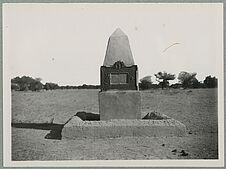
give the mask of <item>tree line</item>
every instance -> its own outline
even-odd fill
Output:
[[[11,80],[11,88],[12,90],[23,91],[29,91],[27,90],[35,91],[39,91],[43,89],[46,90],[66,89],[98,89],[101,87],[98,85],[87,85],[85,84],[77,86],[72,86],[68,85],[64,86],[59,86],[58,84],[50,82],[48,82],[44,84],[41,83],[41,78],[35,78],[35,79],[31,77],[27,76],[23,76],[20,78],[21,77],[16,77],[12,79]]]
[[[179,83],[174,83],[176,84],[169,85],[169,81],[171,80],[175,80],[176,77],[175,74],[168,73],[163,71],[164,72],[159,72],[155,74],[154,75],[158,84],[153,84],[151,77],[152,76],[145,76],[144,78],[140,79],[139,88],[140,90],[144,90],[158,88],[163,88],[161,89],[168,88],[181,88],[185,89],[190,88],[216,88],[218,84],[218,81],[216,77],[212,77],[211,75],[205,77],[204,81],[202,82],[198,81],[196,77],[197,73],[194,72],[194,73],[185,72],[185,71],[180,72],[177,78]]]
[[[169,85],[169,81],[171,80],[175,80],[176,77],[175,74],[168,73],[163,71],[164,72],[159,72],[155,74],[154,75],[158,84],[153,84],[152,80],[152,76],[145,76],[144,78],[140,79],[139,85],[139,89],[142,90],[161,88],[163,89],[168,88],[185,88],[183,89],[192,88],[216,88],[217,86],[218,81],[216,77],[208,76],[207,75],[203,82],[198,81],[196,77],[197,73],[191,73],[183,71],[179,73],[178,77],[177,78],[179,83],[174,83],[176,84]],[[72,86],[68,85],[64,86],[60,86],[56,83],[48,82],[44,84],[41,83],[42,78],[34,78],[27,76],[24,76],[20,77],[16,77],[12,79],[11,80],[11,88],[12,90],[23,91],[29,91],[27,90],[35,91],[39,91],[43,89],[46,90],[67,89],[100,89],[100,85],[89,85],[85,84],[77,86]]]

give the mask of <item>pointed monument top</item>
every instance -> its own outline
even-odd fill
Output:
[[[130,66],[134,65],[134,62],[127,35],[119,28],[118,27],[110,37],[109,39],[106,53],[104,63],[103,65],[108,67],[113,66],[115,62],[120,61],[122,61],[125,65],[126,66]]]
[[[119,28],[117,28],[112,34],[110,37],[114,37],[123,36],[128,36]]]

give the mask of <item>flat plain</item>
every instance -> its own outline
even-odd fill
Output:
[[[132,137],[97,139],[80,138],[75,140],[61,139],[62,140],[50,139],[45,139],[45,136],[51,131],[47,128],[41,126],[44,124],[63,124],[79,111],[98,113],[98,94],[99,90],[58,90],[34,92],[30,91],[26,92],[12,91],[12,159],[17,161],[26,160],[119,160],[133,160],[137,159],[141,160],[162,159],[218,159],[218,122],[217,99],[217,89],[189,89],[185,90],[181,89],[153,90],[149,90],[141,91],[142,101],[142,116],[149,112],[157,112],[162,113],[183,123],[187,128],[187,132],[185,137]],[[30,124],[36,124],[36,127],[23,126],[23,124]],[[14,124],[20,124],[22,125],[13,125]]]

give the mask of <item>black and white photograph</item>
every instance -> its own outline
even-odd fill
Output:
[[[140,167],[193,167],[224,167],[224,81],[223,66],[224,62],[223,49],[223,3],[2,3],[3,53],[3,148],[4,166],[13,167],[91,167]]]

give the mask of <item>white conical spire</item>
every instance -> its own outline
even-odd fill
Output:
[[[122,61],[126,66],[130,66],[134,65],[134,62],[127,35],[119,28],[117,28],[110,37],[108,41],[108,44],[106,53],[104,63],[103,65],[106,66],[113,66],[115,62],[120,61]]]
[[[128,36],[119,28],[117,28],[112,34],[110,37],[121,36]]]

